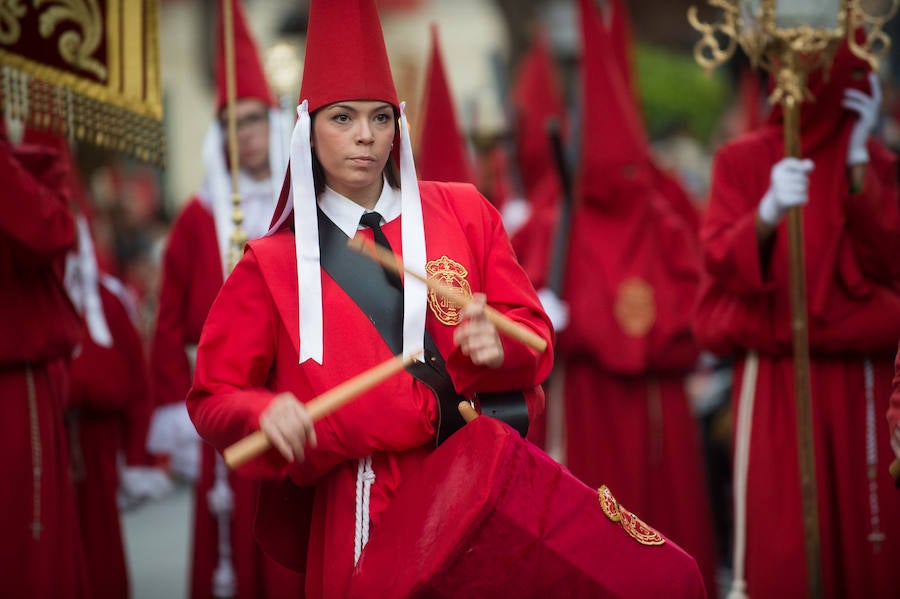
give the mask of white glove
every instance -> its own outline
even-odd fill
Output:
[[[567,327],[569,320],[569,308],[567,303],[563,301],[549,288],[543,288],[537,292],[538,297],[542,305],[545,312],[550,319],[554,328],[558,333]]]
[[[172,471],[189,482],[195,481],[199,474],[200,452],[200,439],[193,424],[188,415],[185,403],[178,402],[172,404],[161,406],[155,410],[150,426],[147,439],[147,450],[152,454],[169,456]]]
[[[869,162],[869,155],[867,149],[867,141],[875,127],[877,122],[882,95],[879,79],[876,73],[869,73],[868,77],[872,93],[871,97],[860,90],[851,88],[845,89],[842,106],[857,113],[859,117],[851,133],[849,140],[847,159],[847,165],[865,164]]]
[[[529,202],[523,198],[519,197],[513,197],[504,204],[501,215],[503,224],[508,236],[513,236],[528,220],[531,214],[531,207]]]
[[[770,186],[760,202],[758,209],[759,216],[762,221],[773,226],[779,222],[787,209],[805,204],[808,200],[808,174],[813,168],[813,162],[808,159],[801,159],[788,157],[781,160],[772,167],[771,174]]]
[[[161,468],[140,466],[132,467],[120,467],[119,476],[118,502],[121,508],[126,509],[132,508],[146,500],[153,500],[161,498],[172,492],[174,488],[173,483]]]
[[[217,481],[207,494],[207,500],[210,512],[216,515],[232,512],[234,500],[232,491],[226,481]]]

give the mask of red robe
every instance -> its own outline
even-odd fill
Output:
[[[144,352],[140,336],[120,299],[101,284],[100,293],[104,313],[113,341],[112,347],[103,347],[96,344],[85,330],[80,350],[72,363],[72,397],[68,421],[72,442],[73,475],[75,479],[80,519],[88,561],[88,570],[92,593],[99,598],[129,597],[129,583],[117,502],[118,479],[117,458],[121,451],[129,465],[143,465],[147,463],[144,447],[151,409]]]
[[[152,387],[157,405],[183,401],[190,389],[192,376],[185,346],[198,344],[203,325],[213,301],[222,285],[222,269],[213,216],[196,196],[187,203],[172,228],[165,255],[158,316],[151,356]],[[234,497],[230,529],[233,565],[237,583],[237,597],[248,598],[262,596],[283,597],[298,596],[302,588],[302,578],[269,559],[259,548],[252,534],[256,502],[256,489],[252,480],[232,474],[227,478]],[[215,481],[215,451],[205,443],[201,449],[200,475],[195,488],[194,522],[191,579],[191,596],[195,599],[212,598],[212,577],[219,559],[217,517],[210,512],[207,496]]]
[[[900,335],[900,269],[895,257],[900,254],[900,219],[895,159],[884,146],[871,140],[863,191],[850,195],[846,172],[847,139],[856,117],[839,106],[845,86],[851,85],[851,60],[838,53],[828,89],[811,81],[816,102],[801,106],[802,154],[815,162],[809,185],[809,202],[803,210],[809,325],[813,422],[822,571],[826,597],[894,597],[900,587],[900,499],[886,468],[892,456],[886,427],[876,425],[874,416],[887,410],[893,349]],[[771,166],[783,157],[783,133],[777,121],[722,148],[715,159],[708,215],[703,228],[707,277],[695,323],[699,341],[717,353],[738,355],[733,397],[736,415],[747,352],[755,351],[759,356],[749,456],[746,578],[750,597],[803,596],[807,594],[794,403],[786,224],[779,225],[768,266],[761,264],[755,226],[759,202],[769,185]]]
[[[54,153],[35,153],[18,161],[8,143],[0,140],[0,180],[5,188],[0,198],[0,309],[3,333],[0,337],[0,394],[3,410],[0,416],[0,452],[5,456],[0,467],[0,528],[3,532],[0,555],[4,575],[0,576],[0,597],[90,597],[69,466],[67,438],[62,416],[68,394],[68,360],[81,334],[80,321],[61,282],[65,253],[75,244],[75,227],[62,195],[53,191],[62,181]]]
[[[699,432],[686,395],[686,377],[696,365],[697,349],[689,328],[692,308],[699,284],[699,243],[694,233],[664,197],[647,188],[638,187],[625,194],[631,205],[617,208],[588,201],[573,214],[564,297],[570,307],[570,325],[560,333],[559,351],[565,397],[567,467],[590,487],[604,484],[651,525],[676,542],[697,560],[710,596],[716,595],[716,559],[706,480],[703,468]]]
[[[258,419],[276,392],[291,391],[303,402],[390,357],[391,351],[363,313],[329,276],[323,276],[324,338],[324,366],[310,360],[298,365],[299,346],[296,261],[293,235],[288,230],[253,242],[223,288],[210,313],[201,342],[194,385],[187,406],[200,434],[220,451],[258,428]],[[371,454],[375,475],[369,515],[374,528],[396,489],[434,447],[436,402],[430,390],[405,372],[391,378],[338,411],[316,422],[317,448],[307,450],[305,462],[289,465],[273,450],[243,467],[246,474],[282,479],[263,483],[256,534],[280,560],[306,573],[308,597],[344,597],[353,569],[357,460]],[[443,256],[456,263],[455,271],[473,292],[484,292],[492,306],[551,342],[550,325],[531,286],[510,249],[498,212],[469,185],[420,182],[428,261],[441,261]],[[547,376],[552,363],[552,349],[540,355],[515,341],[503,339],[505,362],[500,370],[474,366],[453,343],[454,318],[433,305],[428,311],[426,326],[446,361],[448,371],[459,393],[532,388]],[[381,227],[394,249],[401,249],[401,216]],[[527,393],[531,416],[542,408],[542,394]]]
[[[900,424],[900,343],[898,343],[898,350],[896,358],[893,382],[893,390],[890,399],[890,404],[887,416],[889,424],[889,432],[892,433]]]

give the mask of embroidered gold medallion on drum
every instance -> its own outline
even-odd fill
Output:
[[[620,525],[628,535],[641,544],[650,546],[661,545],[665,543],[665,539],[661,534],[618,503],[607,486],[603,485],[598,490],[598,497],[602,510],[609,520]]]
[[[469,284],[466,279],[468,272],[466,268],[444,255],[440,258],[426,263],[426,271],[429,279],[433,279],[447,286],[454,288],[464,297],[468,299],[472,297],[472,292]],[[428,291],[428,304],[436,318],[442,323],[449,326],[456,326],[461,321],[460,313],[461,305],[448,299],[439,297],[432,289]]]

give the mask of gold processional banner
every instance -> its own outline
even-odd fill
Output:
[[[144,161],[162,164],[165,155],[158,50],[158,0],[0,0],[0,109],[8,122],[18,122],[132,155]]]

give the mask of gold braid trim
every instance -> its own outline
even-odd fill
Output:
[[[640,544],[650,546],[657,546],[665,543],[665,538],[657,531],[648,525],[635,515],[629,511],[616,500],[607,486],[603,484],[598,490],[598,499],[604,513],[611,522],[618,523],[627,534]]]

